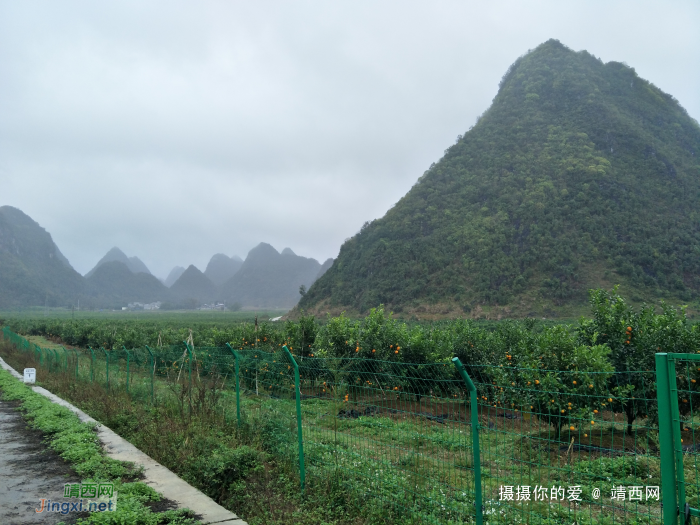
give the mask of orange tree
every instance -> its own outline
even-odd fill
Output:
[[[612,395],[608,388],[608,381],[615,371],[608,358],[610,351],[605,345],[581,345],[574,334],[566,326],[554,326],[532,336],[529,344],[522,345],[518,350],[504,350],[498,365],[491,368],[494,405],[509,409],[522,410],[553,426],[557,436],[561,436],[561,430],[566,427],[576,428],[583,423],[589,424],[602,400],[609,399]]]
[[[655,415],[657,410],[656,395],[655,356],[656,352],[693,353],[699,350],[699,332],[697,326],[690,327],[684,309],[678,310],[662,303],[662,314],[656,314],[652,306],[644,305],[637,313],[618,295],[616,286],[610,292],[600,289],[590,291],[593,318],[589,320],[581,319],[578,329],[579,340],[585,344],[603,344],[610,349],[610,359],[617,373],[610,379],[608,387],[614,394],[611,410],[626,413],[628,434],[633,433],[633,424],[636,419]],[[686,366],[676,371],[679,393],[679,407],[682,414],[689,413],[693,404],[700,402],[700,398],[695,398],[698,371],[696,366]]]

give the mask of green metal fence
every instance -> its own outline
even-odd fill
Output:
[[[2,335],[49,373],[74,374],[78,380],[97,383],[155,404],[178,395],[184,415],[198,404],[200,382],[213,381],[223,393],[219,407],[242,426],[255,424],[264,446],[296,468],[301,490],[332,477],[367,504],[390,509],[393,520],[402,523],[526,523],[530,524],[613,523],[682,523],[698,515],[700,491],[695,434],[700,424],[692,409],[700,400],[695,382],[700,380],[700,354],[657,354],[657,371],[597,372],[475,365],[455,359],[442,363],[408,363],[367,358],[302,357],[281,346],[260,348],[257,344],[199,348],[187,343],[159,348],[63,350],[41,348],[5,328]]]
[[[658,353],[656,357],[656,369],[658,381],[659,433],[664,509],[664,524],[689,523],[692,518],[700,518],[700,484],[698,462],[700,419],[694,410],[700,402],[700,389],[696,386],[700,380],[700,354]]]

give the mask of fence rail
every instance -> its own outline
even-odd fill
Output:
[[[456,359],[442,363],[406,363],[364,358],[294,356],[287,348],[197,347],[187,343],[157,348],[111,349],[43,348],[4,327],[2,336],[48,371],[74,375],[76,380],[98,382],[155,404],[173,394],[172,384],[183,385],[182,403],[193,407],[192,381],[219,381],[229,394],[222,399],[222,409],[234,412],[238,425],[245,425],[254,413],[276,423],[281,434],[274,453],[297,466],[301,491],[311,479],[333,475],[361,489],[368,499],[393,508],[398,521],[426,523],[662,523],[667,525],[700,516],[697,433],[700,421],[693,410],[700,400],[700,356],[689,354],[657,354],[657,370],[617,372],[474,365]]]

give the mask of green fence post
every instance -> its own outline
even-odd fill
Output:
[[[68,363],[68,353],[67,349],[63,346],[61,346],[64,352],[64,357],[65,361],[64,366],[64,371],[66,371],[67,373]]]
[[[479,432],[480,428],[478,418],[477,392],[474,384],[464,368],[459,358],[455,357],[451,360],[465,383],[470,393],[470,404],[473,450],[473,456],[475,483],[475,495],[476,521],[477,525],[483,525],[483,520],[482,489],[481,482],[480,448],[479,441]]]
[[[128,394],[129,392],[130,369],[130,356],[131,356],[130,352],[126,349],[124,345],[123,344],[123,348],[127,355],[127,359],[126,380],[126,390]]]
[[[235,366],[235,384],[236,398],[237,420],[239,427],[241,423],[240,404],[240,396],[239,373],[239,359],[237,354],[232,348],[229,343],[226,343],[226,347],[230,350],[234,358]]]
[[[90,381],[94,383],[94,372],[95,354],[93,349],[90,346],[88,347],[91,353],[91,358],[90,377]]]
[[[49,349],[53,352],[54,358],[54,368],[58,366],[60,369],[60,358],[56,349],[55,348],[51,348],[53,349]]]
[[[74,348],[72,349],[75,355],[76,363],[76,367],[75,371],[76,375],[76,380],[79,376],[79,355],[78,351]]]
[[[684,513],[686,509],[686,498],[684,468],[683,460],[684,456],[683,452],[681,434],[682,422],[680,417],[678,388],[677,381],[675,360],[673,355],[667,354],[667,363],[669,387],[669,395],[671,406],[671,427],[673,438],[673,447],[675,463],[677,505],[680,513]]]
[[[676,485],[675,462],[672,414],[671,390],[669,369],[670,369],[667,353],[657,353],[655,357],[657,386],[657,393],[659,428],[660,458],[661,466],[661,483],[663,510],[663,525],[676,525],[678,521],[678,509]]]
[[[294,368],[295,380],[295,387],[296,407],[297,417],[298,437],[299,457],[301,490],[304,491],[305,485],[305,470],[304,459],[303,442],[302,419],[300,400],[301,400],[300,383],[299,369],[296,361],[288,349],[284,344],[283,349],[287,358]]]
[[[154,385],[155,363],[155,357],[149,346],[145,344],[145,347],[149,354],[149,367],[151,370],[151,399],[153,405],[154,403]]]
[[[104,351],[106,358],[106,385],[108,391],[109,389],[109,354],[107,350],[103,347],[102,348],[103,352]]]

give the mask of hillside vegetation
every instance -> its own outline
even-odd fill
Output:
[[[85,291],[86,287],[83,277],[73,269],[53,241],[50,234],[20,210],[9,206],[1,206],[0,211],[0,308],[5,309],[29,304],[34,305],[57,305],[72,301]]]
[[[509,315],[554,314],[584,306],[587,289],[621,283],[634,302],[654,302],[663,297],[686,302],[698,300],[700,287],[700,127],[673,98],[637,75],[632,67],[612,61],[606,64],[585,51],[575,52],[552,39],[517,60],[505,74],[492,105],[445,154],[383,218],[365,224],[361,231],[342,246],[337,261],[310,289],[297,307],[314,312],[365,312],[383,302],[396,312],[428,310],[438,314],[469,312],[476,315],[488,308]]]

